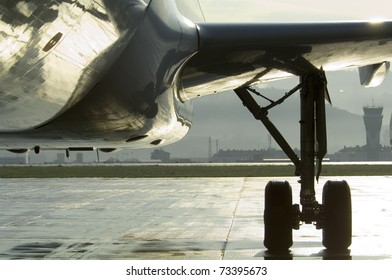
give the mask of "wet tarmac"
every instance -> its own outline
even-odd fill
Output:
[[[294,245],[288,254],[271,255],[263,245],[263,229],[264,187],[271,178],[203,178],[157,179],[0,179],[0,259],[57,259],[61,260],[98,259],[103,260],[122,259],[208,260],[285,259],[303,260],[312,259],[392,259],[392,177],[335,177],[321,179],[318,189],[318,198],[321,202],[321,189],[327,179],[344,179],[350,184],[352,193],[353,219],[353,244],[347,252],[329,253],[321,245],[321,233],[312,226],[303,226],[300,231],[294,231]],[[283,178],[293,186],[294,203],[298,203],[299,186],[295,177]]]

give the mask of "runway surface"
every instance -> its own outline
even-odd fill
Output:
[[[336,254],[331,254],[324,250],[321,241],[321,233],[312,226],[305,226],[294,232],[294,244],[289,255],[270,256],[263,245],[263,231],[264,187],[271,178],[217,178],[139,179],[0,179],[0,259],[145,259],[149,260],[162,259],[170,260],[221,259],[241,260],[250,259],[392,259],[392,177],[335,177],[321,179],[318,189],[318,199],[321,203],[321,189],[327,179],[344,179],[350,184],[352,191],[353,219],[353,243],[349,251]],[[299,187],[295,177],[280,178],[289,181],[293,188],[294,203],[298,203]]]

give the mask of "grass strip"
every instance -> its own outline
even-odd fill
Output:
[[[87,166],[6,166],[0,167],[0,178],[155,178],[178,177],[277,177],[294,176],[294,166],[290,165],[237,165],[222,166],[210,165],[186,165],[182,166],[176,165],[157,165],[101,166]],[[392,175],[392,165],[325,165],[323,168],[322,176],[379,176]]]

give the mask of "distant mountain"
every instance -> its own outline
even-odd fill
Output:
[[[218,147],[221,149],[255,149],[268,147],[268,133],[260,122],[254,119],[238,98],[233,92],[229,92],[199,99],[194,102],[194,121],[193,126],[189,134],[181,141],[164,149],[171,152],[175,156],[190,157],[208,157],[209,136],[212,138],[212,152],[216,152],[216,139],[218,139]],[[335,108],[328,104],[327,109],[328,151],[334,152],[346,146],[364,145],[366,141],[365,129],[362,116],[341,109]],[[299,95],[295,94],[282,104],[271,110],[269,115],[271,119],[294,148],[299,147]],[[285,91],[273,88],[267,88],[259,90],[270,98],[277,99],[285,93]],[[257,97],[257,100],[265,105],[269,104]],[[277,147],[277,144],[273,142],[273,147]]]

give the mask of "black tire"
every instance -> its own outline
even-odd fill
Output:
[[[292,232],[292,220],[293,216],[292,209],[292,190],[290,185],[288,182],[270,181],[267,185],[265,191],[265,200],[264,223],[265,227],[264,244],[269,251],[278,252],[286,251],[293,245]]]
[[[350,188],[346,181],[328,181],[325,185],[323,191],[324,220],[323,233],[323,244],[328,250],[335,251],[343,251],[348,249],[352,241],[352,218],[351,195]]]

